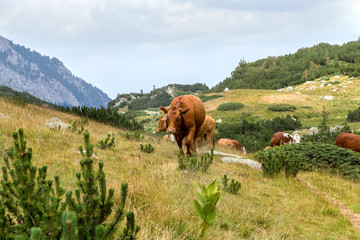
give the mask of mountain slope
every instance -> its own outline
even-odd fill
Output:
[[[172,99],[177,96],[189,94],[193,94],[199,92],[205,91],[209,89],[205,84],[197,83],[192,85],[188,84],[169,84],[166,86],[156,89],[154,88],[151,92],[147,94],[141,93],[119,94],[116,99],[109,102],[108,106],[112,108],[120,108],[128,106],[129,110],[142,110],[147,109],[153,107],[165,106],[169,105]]]
[[[229,77],[215,86],[211,90],[218,92],[222,91],[226,88],[233,89],[278,89],[287,86],[300,84],[324,76],[331,74],[340,74],[349,75],[349,77],[355,77],[360,76],[360,40],[340,45],[331,45],[326,43],[322,43],[309,48],[304,48],[300,49],[294,54],[289,54],[284,56],[274,57],[270,57],[249,63],[242,60]]]
[[[68,105],[73,106],[84,105],[92,107],[106,106],[110,98],[103,92],[99,89],[86,82],[80,78],[76,77],[66,68],[62,62],[55,58],[50,58],[47,56],[43,56],[39,53],[26,48],[22,46],[14,44],[10,41],[0,36],[0,85],[9,87],[17,91],[30,93],[36,97],[51,103],[61,105]]]

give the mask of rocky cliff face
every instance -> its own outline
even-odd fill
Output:
[[[91,107],[107,106],[107,104],[111,99],[103,92],[99,89],[86,82],[80,78],[76,77],[66,68],[62,62],[55,58],[50,58],[41,54],[21,46],[13,44],[12,42],[0,36],[0,85],[9,87],[17,91],[27,92],[42,100],[59,105],[72,106],[85,105]]]

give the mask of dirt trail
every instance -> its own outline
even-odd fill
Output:
[[[355,213],[344,204],[338,200],[332,197],[321,191],[309,183],[304,180],[297,177],[297,180],[310,189],[310,190],[323,197],[329,204],[337,206],[340,210],[343,215],[347,216],[352,223],[355,228],[356,228],[359,233],[360,231],[360,215]]]
[[[297,180],[308,188],[315,193],[321,196],[330,204],[339,208],[342,214],[346,216],[352,223],[358,232],[360,232],[360,215],[355,213],[344,204],[338,200],[321,191],[303,179],[296,177]],[[236,155],[230,154],[214,151],[214,153],[220,155],[227,156],[229,157],[223,157],[222,160],[225,163],[234,162],[238,162],[249,166],[254,168],[261,169],[261,165],[258,163],[254,165],[252,162],[256,162],[255,161],[248,159],[244,159],[244,157]],[[250,165],[249,162],[245,162],[242,160],[251,161]],[[231,161],[228,160],[230,159]]]

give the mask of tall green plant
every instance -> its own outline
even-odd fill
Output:
[[[200,226],[200,236],[204,235],[205,231],[214,220],[216,218],[216,214],[217,210],[216,205],[220,199],[221,195],[221,192],[216,179],[214,179],[212,183],[207,187],[199,183],[198,184],[201,190],[196,192],[200,201],[200,203],[196,200],[194,200],[194,204],[196,212],[202,219],[203,221],[201,225]]]

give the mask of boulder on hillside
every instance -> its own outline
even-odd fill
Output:
[[[308,131],[308,135],[314,135],[318,133],[319,131],[317,127],[311,127]]]
[[[5,119],[3,120],[7,120],[7,119],[3,113],[0,113],[0,118]]]
[[[63,122],[59,119],[57,118],[53,118],[49,119],[45,125],[49,127],[51,129],[61,129],[65,130],[69,128],[67,127],[71,127],[71,125]]]

